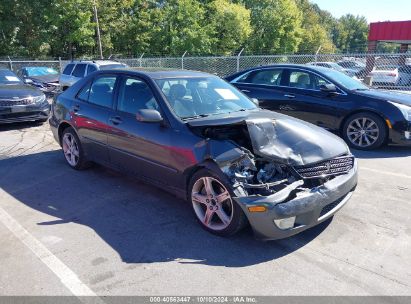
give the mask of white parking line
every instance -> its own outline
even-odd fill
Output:
[[[74,295],[78,297],[83,296],[97,296],[94,292],[78,278],[76,274],[69,268],[51,252],[39,241],[33,236],[0,206],[0,222],[4,225],[23,243],[61,280],[62,284],[68,288],[72,293]],[[96,304],[99,299],[95,298]],[[104,302],[100,299],[103,304]]]
[[[360,169],[361,170],[366,170],[371,172],[384,174],[389,175],[390,175],[403,178],[411,179],[411,176],[409,175],[398,173],[386,171],[374,169],[366,167],[361,166]]]

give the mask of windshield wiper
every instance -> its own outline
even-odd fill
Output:
[[[358,88],[354,89],[354,91],[366,91],[371,89],[368,88]]]
[[[181,119],[186,120],[190,120],[194,119],[207,117],[211,115],[209,114],[200,114],[198,115],[190,116],[186,117],[182,117]]]

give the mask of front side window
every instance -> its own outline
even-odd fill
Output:
[[[68,75],[70,75],[75,65],[76,64],[69,64],[64,68],[63,73],[63,74]]]
[[[113,98],[113,93],[116,81],[116,76],[102,76],[95,79],[92,84],[90,90],[88,98],[89,102],[94,104],[110,108],[112,106]]]
[[[147,84],[143,81],[137,78],[133,78],[125,78],[120,86],[119,96],[118,101],[118,110],[124,112],[132,114],[136,114],[139,110],[144,109],[153,109],[158,110],[159,108],[152,91]]]
[[[77,64],[73,71],[72,76],[78,77],[80,78],[84,77],[85,74],[86,64]]]
[[[331,83],[323,78],[311,73],[303,71],[290,71],[289,78],[289,86],[294,88],[305,89],[316,90],[320,90],[321,85],[324,85],[329,84]]]
[[[87,75],[88,75],[97,70],[97,69],[94,65],[90,64],[87,66]]]
[[[157,79],[156,82],[163,92],[166,97],[167,101],[177,116],[183,119],[186,119],[201,116],[205,116],[235,112],[243,110],[249,110],[256,109],[256,105],[249,99],[229,84],[217,77],[209,76],[211,77],[189,77],[173,78]]]

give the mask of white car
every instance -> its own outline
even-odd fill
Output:
[[[372,76],[374,85],[381,85],[390,86],[394,85],[399,86],[405,86],[411,84],[411,65],[404,65],[400,66],[396,65],[383,65],[375,67],[370,73],[370,76]]]
[[[86,61],[81,60],[79,61],[73,61],[68,64],[64,69],[60,76],[59,80],[60,86],[63,91],[69,87],[82,78],[95,71],[100,70],[122,68],[128,67],[127,65],[119,62],[106,60],[102,60]]]

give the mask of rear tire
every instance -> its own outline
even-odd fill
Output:
[[[189,182],[189,199],[193,208],[194,214],[201,225],[207,231],[217,235],[226,237],[236,233],[246,226],[247,222],[247,218],[239,205],[233,200],[234,194],[231,186],[227,182],[225,177],[210,170],[206,169],[202,169],[195,173]]]
[[[82,170],[90,167],[91,163],[85,157],[83,148],[79,139],[76,133],[73,128],[67,127],[63,132],[61,138],[61,144],[63,149],[63,153],[65,158],[67,162],[70,167],[76,170]]]
[[[387,133],[386,126],[382,118],[375,114],[366,112],[361,112],[353,115],[348,118],[344,124],[343,128],[342,135],[345,140],[350,147],[361,150],[371,150],[376,149],[383,145],[387,137]]]

